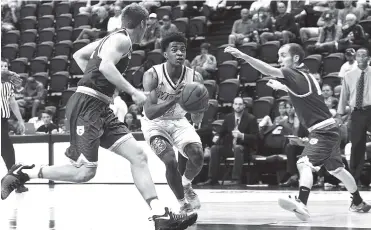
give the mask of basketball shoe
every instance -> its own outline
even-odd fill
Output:
[[[184,186],[184,191],[185,197],[192,207],[194,209],[200,209],[201,205],[200,201],[197,194],[194,191],[192,187],[191,183],[189,184]]]
[[[184,230],[195,223],[198,217],[197,213],[180,214],[176,214],[172,212],[166,207],[165,208],[165,214],[160,216],[156,215],[152,216],[150,220],[154,221],[155,226],[155,230]]]
[[[1,199],[3,200],[7,198],[14,190],[19,188],[23,185],[30,179],[28,175],[22,172],[22,169],[31,169],[35,166],[34,165],[30,165],[30,166],[19,164],[17,164],[12,166],[8,173],[2,178],[1,183]]]
[[[297,217],[298,218],[303,221],[305,221],[309,220],[310,216],[309,212],[305,204],[303,204],[300,200],[295,197],[296,198],[292,198],[290,195],[288,198],[279,198],[278,202],[281,208],[282,208],[288,211],[294,212]]]
[[[349,210],[355,212],[362,212],[367,213],[371,209],[371,205],[370,205],[363,201],[359,205],[355,205],[353,199],[350,207]]]

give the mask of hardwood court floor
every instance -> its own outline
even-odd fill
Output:
[[[153,224],[147,220],[150,213],[145,202],[141,198],[134,185],[98,185],[94,184],[74,185],[56,185],[53,189],[46,185],[28,185],[30,191],[23,194],[12,194],[6,201],[0,201],[0,230],[10,229],[27,230],[114,230],[122,229],[133,230],[141,230],[154,229]],[[371,229],[371,214],[361,214],[349,212],[350,194],[344,191],[313,191],[310,196],[309,208],[312,218],[308,223],[301,223],[293,214],[280,209],[277,203],[279,197],[291,194],[296,195],[297,191],[263,190],[224,190],[196,189],[203,205],[199,213],[199,219],[197,225],[190,227],[189,230],[234,230],[297,229],[303,230],[326,229]],[[176,199],[167,185],[157,185],[156,188],[161,200],[175,209],[179,208]],[[360,194],[367,200],[371,202],[371,191],[365,191]]]

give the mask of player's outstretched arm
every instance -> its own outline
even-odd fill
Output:
[[[236,48],[229,46],[225,48],[224,52],[225,52],[229,53],[238,58],[240,58],[244,60],[250,64],[251,66],[260,72],[264,75],[265,75],[277,78],[282,78],[284,77],[280,69],[273,67],[270,65],[262,61],[243,53]]]
[[[148,119],[152,120],[157,118],[161,116],[173,106],[177,103],[177,98],[158,104],[158,99],[156,91],[157,85],[158,87],[158,78],[156,73],[153,68],[151,68],[145,72],[143,78],[143,84],[144,90],[148,95],[147,99],[144,105],[145,114]]]
[[[85,72],[88,62],[92,54],[96,48],[99,44],[101,40],[99,40],[85,46],[76,52],[74,53],[73,57],[76,62],[82,71],[83,72]]]

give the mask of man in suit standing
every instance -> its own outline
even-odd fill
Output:
[[[255,117],[244,110],[245,106],[242,97],[238,97],[234,99],[233,108],[234,112],[226,116],[221,128],[219,136],[214,137],[213,142],[216,144],[211,147],[211,155],[209,165],[209,169],[208,180],[200,185],[215,185],[219,183],[217,179],[221,157],[225,158],[230,157],[235,157],[232,175],[232,184],[241,184],[241,174],[245,156],[248,156],[251,150],[255,148],[259,130],[257,121]]]

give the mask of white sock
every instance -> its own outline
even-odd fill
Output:
[[[183,187],[191,184],[192,180],[187,179],[183,174],[182,179],[182,183]]]
[[[178,199],[178,201],[180,205],[180,206],[184,206],[187,202],[185,198],[181,199]]]
[[[163,204],[157,199],[153,199],[152,201],[151,199],[150,206],[152,210],[152,214],[155,215],[161,215],[165,214],[165,208]]]

